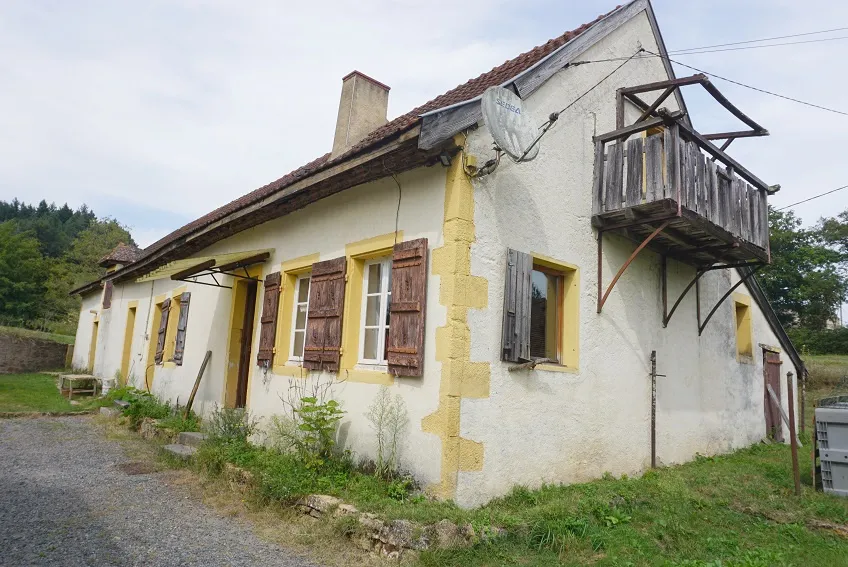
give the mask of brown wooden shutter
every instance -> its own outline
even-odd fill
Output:
[[[312,268],[306,337],[303,361],[303,366],[308,369],[338,371],[339,367],[342,332],[342,318],[344,302],[346,263],[345,256],[336,259],[315,263]]]
[[[427,262],[428,240],[425,238],[399,243],[394,246],[392,261],[392,276],[389,331],[387,353],[388,369],[391,374],[399,376],[423,376],[423,362],[427,277]]]
[[[504,295],[504,306],[502,340],[502,360],[513,362],[530,361],[530,337],[531,287],[531,275],[533,264],[532,256],[528,254],[509,249],[507,256],[507,265]]]
[[[104,292],[102,304],[103,309],[109,309],[111,306],[113,290],[113,282],[110,280],[106,280],[104,287]]]
[[[264,290],[263,307],[260,322],[261,328],[259,346],[257,358],[257,364],[261,366],[265,365],[269,366],[273,365],[275,343],[281,284],[281,272],[275,272],[266,276],[264,283]]]
[[[158,331],[157,346],[155,356],[155,363],[160,365],[163,361],[168,320],[170,311],[171,299],[167,297],[160,306],[161,311],[160,326]]]
[[[175,344],[174,361],[177,365],[182,365],[185,346],[185,340],[191,292],[185,292],[180,295],[179,301],[180,307]]]

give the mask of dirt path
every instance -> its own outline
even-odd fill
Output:
[[[163,473],[128,474],[120,467],[129,461],[118,442],[106,439],[89,417],[0,419],[0,565],[193,566],[268,566],[303,567],[315,565],[293,553],[258,538],[247,523],[234,518],[225,518],[163,481]],[[138,473],[130,467],[127,472]]]

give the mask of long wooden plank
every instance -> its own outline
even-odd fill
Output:
[[[707,200],[707,192],[705,155],[698,148],[696,151],[696,172],[695,170],[696,180],[695,190],[696,196],[696,211],[701,215],[705,217],[707,216],[706,204]]]
[[[609,142],[615,140],[625,139],[630,136],[664,124],[667,120],[662,117],[658,117],[649,119],[639,123],[599,135],[594,136],[592,140],[596,141]],[[671,116],[680,115],[676,113]]]
[[[768,217],[767,194],[765,191],[758,191],[759,209],[759,213],[761,228],[761,236],[763,244],[763,248],[767,250],[769,249],[769,226]]]
[[[663,178],[663,138],[659,134],[646,137],[645,150],[646,180],[646,202],[652,202],[664,197],[665,190]]]
[[[558,50],[514,80],[519,94],[523,99],[538,88],[551,76],[564,68],[566,64],[635,16],[650,7],[647,0],[638,0],[620,8],[591,27],[564,45]]]
[[[480,100],[476,100],[465,105],[449,109],[441,113],[424,116],[422,120],[421,131],[418,141],[418,148],[425,150],[433,149],[445,140],[482,120],[482,113]]]
[[[624,143],[616,143],[610,145],[608,151],[608,161],[609,171],[606,176],[604,196],[604,211],[611,211],[620,209],[623,195],[622,191],[623,179]]]
[[[739,185],[739,189],[740,209],[739,213],[741,222],[740,227],[740,236],[744,239],[750,242],[752,239],[750,229],[750,208],[748,200],[748,185],[744,180],[740,180]]]
[[[642,138],[637,138],[630,140],[627,144],[627,175],[626,196],[625,200],[627,208],[641,204],[642,197],[643,165],[643,142]]]
[[[759,189],[764,190],[768,190],[768,185],[734,159],[690,127],[678,121],[679,128],[683,133],[682,135],[692,140],[699,142],[699,144],[706,152],[720,160],[726,165],[731,167],[744,179]]]
[[[685,142],[681,145],[682,151],[682,174],[683,206],[694,211],[694,162],[691,150],[691,143]]]
[[[749,207],[748,211],[750,222],[750,241],[757,246],[762,246],[759,240],[759,220],[756,209],[757,201],[756,189],[755,189],[749,185],[747,186],[748,196],[748,203]]]
[[[718,225],[717,219],[718,215],[718,207],[717,203],[718,193],[716,165],[712,160],[705,160],[706,170],[707,210],[707,219]]]
[[[720,227],[731,233],[732,222],[730,212],[730,208],[732,184],[732,180],[725,176],[721,176],[720,179],[719,198],[720,216]]]
[[[600,214],[603,210],[604,196],[603,198],[604,182],[604,167],[605,163],[604,146],[603,142],[595,142],[593,182],[593,214]]]

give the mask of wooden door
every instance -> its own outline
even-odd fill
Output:
[[[242,328],[237,385],[236,392],[235,407],[239,408],[243,408],[246,404],[249,370],[251,363],[251,348],[254,331],[254,323],[255,307],[257,292],[257,282],[253,281],[248,281],[246,287],[246,291],[244,317]]]
[[[766,431],[768,436],[779,442],[783,441],[781,422],[780,410],[779,406],[775,403],[768,391],[769,384],[779,400],[781,395],[780,382],[780,374],[781,364],[780,355],[776,352],[764,350],[764,402]]]

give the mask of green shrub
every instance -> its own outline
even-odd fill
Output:
[[[247,439],[255,432],[258,426],[258,422],[250,416],[249,412],[243,408],[227,408],[216,406],[213,412],[204,422],[204,430],[211,443],[247,443]]]
[[[160,419],[171,416],[171,407],[169,403],[165,402],[161,402],[152,395],[146,392],[132,388],[123,388],[121,394],[123,397],[112,399],[121,399],[131,402],[129,406],[123,410],[123,414],[129,418],[131,427],[138,428],[145,418]]]
[[[321,402],[315,397],[304,397],[296,411],[301,421],[298,428],[303,434],[300,450],[301,455],[309,468],[317,468],[323,466],[324,462],[332,456],[335,445],[335,436],[337,425],[345,413],[336,401],[331,399],[325,402]]]
[[[160,426],[169,429],[179,432],[200,431],[200,420],[192,410],[186,418],[184,410],[176,406],[170,415],[160,420]]]
[[[570,540],[586,537],[589,527],[589,522],[584,519],[555,515],[549,515],[532,524],[529,535],[529,542],[531,546],[539,550],[549,550],[559,554],[564,553]]]

